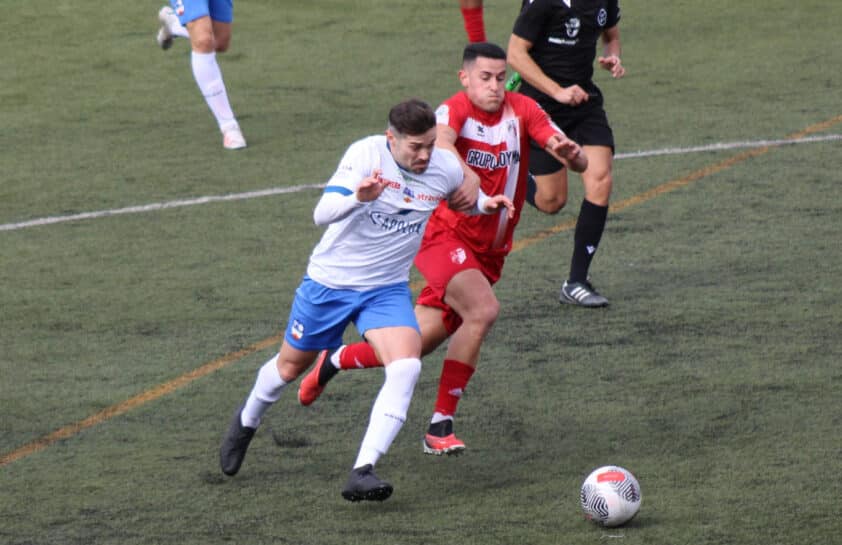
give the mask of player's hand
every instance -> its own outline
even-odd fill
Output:
[[[573,85],[569,87],[563,88],[552,97],[558,102],[572,106],[577,106],[589,100],[589,94],[578,85]]]
[[[373,169],[371,176],[364,178],[359,184],[356,191],[357,200],[361,202],[369,202],[378,198],[385,188],[387,184],[386,180],[382,178],[382,171],[379,169]]]
[[[459,212],[469,213],[473,210],[476,203],[478,192],[480,185],[480,178],[475,172],[470,169],[466,168],[462,184],[450,197],[448,201],[448,207]]]
[[[509,219],[513,218],[515,213],[515,207],[511,200],[506,196],[502,194],[489,197],[483,204],[483,212],[488,213],[492,213],[504,207],[508,210],[507,214]]]
[[[576,172],[582,172],[587,169],[588,162],[587,157],[582,148],[574,141],[564,135],[559,134],[552,137],[548,143],[548,147],[556,154],[566,160],[568,168]]]
[[[625,73],[625,68],[622,66],[620,58],[616,55],[611,55],[607,56],[602,56],[597,59],[602,68],[610,71],[613,78],[618,79],[622,77]]]

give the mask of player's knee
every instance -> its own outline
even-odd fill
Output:
[[[387,382],[404,396],[410,396],[420,375],[422,363],[420,359],[416,358],[403,358],[392,362],[387,365],[385,370]]]
[[[567,200],[566,195],[552,195],[546,196],[540,195],[536,195],[535,202],[537,208],[543,213],[553,215],[561,211],[566,206]]]
[[[193,50],[202,53],[209,53],[216,50],[216,44],[212,34],[203,34],[198,36],[191,36],[191,44]]]
[[[597,176],[589,177],[585,182],[585,191],[587,199],[597,205],[604,206],[608,204],[612,190],[613,182],[611,172],[608,171]]]
[[[477,337],[483,338],[494,324],[499,315],[500,309],[500,302],[495,298],[491,298],[481,305],[477,305],[471,309],[470,314],[463,319],[474,332]]]

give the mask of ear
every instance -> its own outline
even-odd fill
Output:
[[[464,69],[460,69],[458,73],[459,80],[463,87],[467,88],[468,86],[468,74],[466,70]]]

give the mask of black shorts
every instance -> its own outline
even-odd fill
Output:
[[[559,104],[557,108],[545,108],[552,119],[564,132],[571,139],[581,146],[603,146],[610,147],[613,153],[615,148],[613,134],[603,107],[599,104],[587,104],[581,107],[575,108]],[[563,168],[563,164],[559,162],[550,154],[532,142],[530,151],[529,170],[533,175],[543,175],[555,173]]]

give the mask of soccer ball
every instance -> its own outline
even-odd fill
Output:
[[[586,517],[601,525],[608,527],[620,526],[633,518],[638,512],[641,502],[641,493],[638,481],[628,470],[617,466],[603,466],[593,471],[585,480],[581,488],[580,497],[581,505]]]

